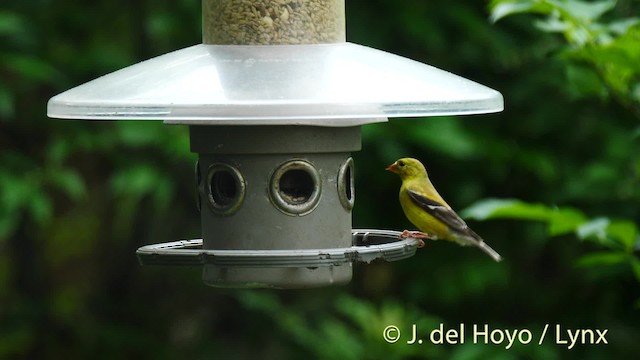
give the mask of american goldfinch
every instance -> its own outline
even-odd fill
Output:
[[[465,222],[451,208],[438,193],[431,182],[424,166],[419,160],[411,158],[401,158],[385,169],[399,175],[402,181],[399,196],[401,206],[406,216],[421,232],[403,232],[402,237],[427,238],[435,240],[440,239],[452,241],[464,246],[472,245],[479,248],[490,256],[496,261],[501,261],[501,256],[484,242],[482,238],[469,228]]]

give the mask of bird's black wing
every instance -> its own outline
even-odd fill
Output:
[[[467,224],[449,207],[436,201],[430,199],[414,191],[408,190],[409,197],[419,206],[432,216],[441,221],[448,226],[450,230],[460,236],[452,239],[463,246],[472,245],[476,246],[488,254],[496,261],[501,261],[501,256],[494,250],[485,243],[483,239],[467,226]]]
[[[450,208],[436,201],[430,199],[412,190],[408,190],[408,193],[411,199],[419,206],[432,216],[446,224],[451,230],[462,233],[468,233],[470,230],[465,222]]]

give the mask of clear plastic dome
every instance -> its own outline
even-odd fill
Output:
[[[350,126],[384,120],[389,117],[430,116],[497,112],[503,110],[503,98],[499,92],[437,68],[385,52],[350,43],[315,45],[197,45],[151,59],[101,77],[53,97],[48,104],[48,115],[53,118],[115,120],[163,120],[168,123],[187,124],[299,124],[333,126]]]

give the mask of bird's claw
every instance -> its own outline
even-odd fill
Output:
[[[398,236],[403,239],[411,238],[418,239],[433,239],[433,237],[425,233],[418,231],[413,231],[405,230]]]
[[[436,239],[434,237],[422,232],[418,231],[413,231],[405,230],[400,234],[400,238],[404,239],[411,238],[415,239],[419,241],[418,246],[418,248],[421,248],[425,246],[425,242],[421,239],[428,239],[432,240]]]

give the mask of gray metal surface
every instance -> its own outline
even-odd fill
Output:
[[[332,266],[338,266],[353,262],[370,262],[377,259],[388,261],[396,261],[410,257],[415,254],[419,241],[415,239],[400,239],[400,232],[387,230],[361,229],[353,229],[352,234],[352,246],[344,248],[282,250],[202,250],[202,239],[186,240],[145,246],[138,249],[137,254],[142,265],[176,265],[189,266],[212,265],[223,267],[295,267],[310,268]]]

